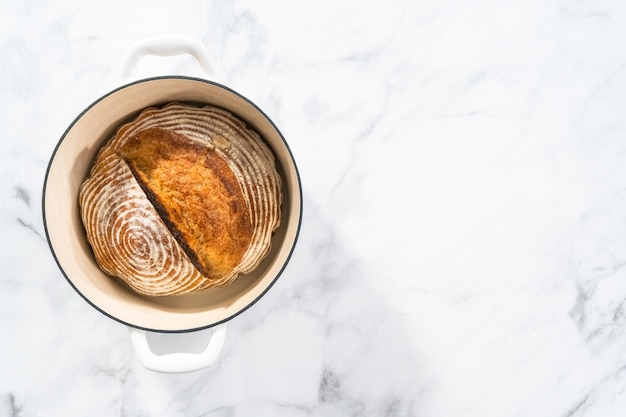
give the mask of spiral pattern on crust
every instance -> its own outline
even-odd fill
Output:
[[[143,294],[162,295],[182,294],[207,288],[228,285],[241,274],[253,271],[269,251],[273,233],[280,223],[282,198],[280,177],[276,169],[274,156],[261,137],[228,111],[210,106],[199,107],[178,103],[171,103],[161,108],[150,108],[145,110],[133,121],[119,128],[116,134],[99,152],[89,177],[80,188],[79,201],[84,225],[97,262],[106,273],[120,278],[136,291]],[[226,161],[240,184],[253,229],[251,240],[243,257],[235,269],[223,276],[207,278],[196,269],[153,207],[127,165],[116,153],[125,142],[139,132],[150,128],[159,128],[173,131],[214,150]]]
[[[99,265],[106,273],[120,278],[136,291],[143,294],[158,295],[178,294],[192,291],[202,286],[205,280],[193,266],[159,217],[123,160],[111,153],[92,175],[92,181],[85,182],[80,194],[80,206],[90,209],[83,211],[83,223],[86,229],[87,236]]]

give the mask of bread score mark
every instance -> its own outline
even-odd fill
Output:
[[[167,228],[198,271],[207,278],[219,277],[230,273],[239,263],[247,251],[253,232],[251,216],[246,204],[240,184],[225,160],[212,149],[183,135],[161,128],[147,128],[128,138],[116,153],[126,164]]]

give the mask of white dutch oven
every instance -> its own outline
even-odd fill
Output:
[[[287,143],[278,129],[262,110],[240,94],[225,86],[205,79],[176,76],[163,76],[135,81],[115,89],[94,102],[79,115],[62,136],[52,155],[45,177],[43,195],[43,216],[45,229],[50,248],[59,267],[69,283],[88,303],[107,316],[129,327],[132,344],[139,358],[146,368],[162,372],[187,372],[207,367],[218,358],[225,338],[226,322],[244,311],[264,295],[281,274],[293,251],[299,231],[302,213],[301,185],[297,168]],[[164,104],[173,101],[208,104],[225,108],[246,122],[263,137],[274,153],[283,181],[282,221],[272,240],[272,249],[256,271],[241,277],[228,287],[203,291],[195,294],[164,297],[148,297],[136,294],[118,280],[104,274],[97,265],[87,240],[79,214],[78,191],[98,150],[114,133],[117,127],[133,118],[144,108]],[[204,47],[198,40],[183,38],[143,40],[134,46],[128,55],[126,68],[128,72],[143,55],[161,55],[192,54],[204,68],[209,68]],[[210,328],[214,331],[205,349],[199,353],[182,352],[159,355],[153,352],[148,342],[147,332],[161,332],[165,333],[192,332]]]

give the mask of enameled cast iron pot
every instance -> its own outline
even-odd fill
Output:
[[[186,372],[206,367],[218,357],[225,337],[225,323],[248,308],[264,295],[283,271],[295,246],[300,227],[302,208],[301,186],[298,171],[288,145],[276,126],[261,109],[240,94],[225,86],[205,79],[176,76],[164,76],[139,80],[117,88],[94,102],[79,115],[64,133],[53,152],[45,177],[43,195],[43,215],[46,234],[50,248],[59,267],[69,283],[88,303],[107,316],[128,326],[131,331],[131,340],[139,358],[147,368],[164,372]],[[224,288],[205,290],[195,294],[164,297],[148,297],[136,294],[120,281],[103,273],[96,263],[86,237],[79,213],[78,190],[100,148],[113,134],[120,125],[130,120],[146,107],[162,105],[174,101],[207,104],[225,108],[243,120],[263,137],[275,155],[278,168],[283,180],[282,222],[273,237],[271,251],[258,268]],[[211,327],[215,329],[205,351],[197,354],[179,353],[157,356],[149,348],[145,332],[190,332]],[[206,53],[202,44],[195,40],[183,38],[145,40],[135,45],[130,57],[135,60],[143,54],[171,55],[181,53],[190,53],[202,64],[206,64]]]

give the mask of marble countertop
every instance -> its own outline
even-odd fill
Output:
[[[170,1],[32,1],[3,1],[0,5],[0,128],[2,263],[0,282],[0,416],[259,416],[598,417],[623,415],[626,404],[626,8],[624,2],[451,0],[342,2]],[[190,374],[163,374],[146,370],[133,354],[127,327],[99,313],[74,292],[57,267],[47,245],[42,221],[41,194],[48,159],[65,129],[87,105],[124,82],[120,67],[127,47],[140,38],[166,35],[186,35],[203,41],[220,80],[256,102],[279,125],[298,163],[305,197],[301,237],[287,269],[270,291],[250,309],[230,322],[224,349],[216,365]],[[202,76],[202,70],[190,56],[145,58],[137,67],[142,76],[171,73]]]

